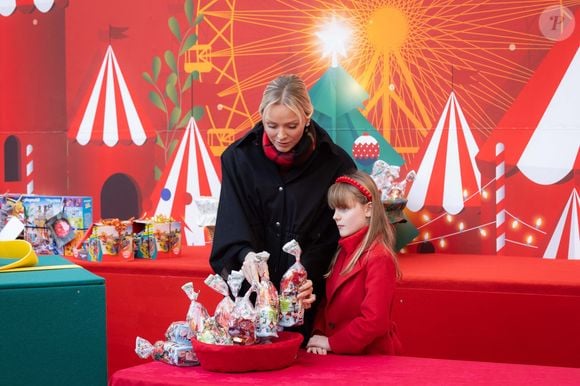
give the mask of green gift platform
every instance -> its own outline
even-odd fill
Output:
[[[11,386],[94,385],[102,386],[107,384],[105,302],[105,286],[104,279],[95,275],[59,256],[40,256],[37,266],[10,272],[0,272],[0,385]],[[0,258],[0,265],[5,265],[10,262]]]

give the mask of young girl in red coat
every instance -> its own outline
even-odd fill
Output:
[[[334,219],[338,227],[340,235],[338,250],[331,263],[329,272],[326,276],[326,296],[318,311],[312,337],[307,344],[307,352],[324,355],[330,352],[341,354],[397,354],[400,350],[400,345],[391,316],[391,311],[396,281],[401,276],[393,247],[395,238],[393,229],[388,220],[376,185],[369,175],[359,170],[346,176],[339,177],[328,191],[328,203],[334,211]]]

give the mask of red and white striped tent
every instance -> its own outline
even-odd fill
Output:
[[[17,8],[24,12],[30,12],[36,9],[37,10],[43,13],[49,12],[53,7],[57,3],[66,3],[65,1],[61,0],[0,0],[0,15],[5,16],[10,16]]]
[[[519,220],[531,222],[535,218],[542,218],[545,225],[545,235],[537,234],[536,255],[551,258],[571,258],[578,255],[578,234],[577,189],[580,178],[580,115],[578,111],[578,103],[580,80],[580,52],[579,47],[580,29],[576,28],[572,35],[565,40],[555,43],[483,146],[477,157],[485,181],[495,179],[495,145],[502,142],[505,146],[506,210]],[[505,253],[522,254],[518,246],[513,245]],[[513,231],[511,235],[512,240],[516,236]],[[563,218],[567,216],[571,224]],[[580,17],[580,10],[575,17]]]
[[[481,176],[475,162],[475,157],[478,152],[479,148],[454,92],[452,90],[436,127],[430,134],[427,140],[428,144],[420,158],[420,162],[414,168],[418,174],[409,191],[407,209],[416,212],[426,206],[443,208],[447,213],[455,215],[461,212],[466,205],[473,206],[480,205]]]
[[[148,137],[134,103],[113,49],[110,44],[107,49],[85,108],[79,121],[72,124],[70,129],[77,132],[73,136],[79,144],[84,146],[93,141],[101,142],[110,147],[114,147],[118,142],[131,142],[138,146],[143,145]]]
[[[152,201],[157,203],[155,215],[165,215],[183,221],[185,228],[184,232],[187,245],[205,245],[204,229],[196,221],[200,215],[198,208],[194,200],[204,197],[219,197],[221,183],[214,166],[209,152],[203,140],[196,122],[192,116],[189,121],[169,168],[166,171],[157,188],[154,192]]]
[[[580,197],[576,188],[574,188],[562,211],[550,240],[544,252],[543,257],[552,259],[558,256],[566,256],[570,259],[580,259],[580,242],[579,219]]]

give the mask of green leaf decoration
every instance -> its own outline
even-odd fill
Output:
[[[150,91],[149,94],[149,98],[152,103],[161,110],[167,113],[166,107],[165,107],[163,102],[160,96],[157,92],[153,91]]]
[[[196,120],[200,120],[203,116],[205,111],[203,107],[201,106],[194,106],[193,111],[193,116]]]
[[[186,51],[192,47],[197,41],[197,36],[196,34],[192,34],[187,37],[187,38],[179,53],[180,56]]]
[[[193,9],[193,1],[191,0],[185,0],[184,8],[187,19],[190,25],[192,25]]]
[[[197,25],[198,24],[203,20],[204,16],[203,14],[199,14],[196,18],[194,22],[194,25]]]
[[[153,78],[155,82],[157,82],[161,67],[161,60],[158,55],[153,58],[152,68],[153,72]]]
[[[168,155],[171,156],[175,150],[176,147],[179,141],[177,139],[173,139],[169,147]]]
[[[165,145],[162,138],[160,133],[158,131],[157,133],[155,143],[155,144],[164,149],[165,149]]]
[[[181,120],[177,126],[179,128],[186,127],[190,118],[190,113],[188,110],[184,115]]]
[[[171,69],[174,73],[177,73],[177,69],[175,57],[172,51],[168,50],[166,50],[164,55],[166,63]]]
[[[183,93],[191,87],[192,83],[193,80],[197,80],[199,78],[199,74],[196,70],[188,75],[182,87],[181,92]]]
[[[145,80],[152,85],[155,85],[155,83],[149,74],[150,73],[144,72],[143,71],[142,75]]]
[[[169,28],[173,34],[180,43],[181,39],[181,34],[179,24],[174,16],[173,16],[169,18],[168,23]]]
[[[181,109],[179,106],[175,106],[170,115],[169,127],[172,128],[174,127],[176,122],[178,122],[179,119],[181,115]]]
[[[162,170],[156,165],[155,164],[154,171],[154,177],[155,181],[157,181],[161,179],[162,174]]]
[[[175,106],[176,105],[178,104],[178,98],[176,88],[177,75],[174,73],[172,73],[168,76],[165,89],[166,94]]]

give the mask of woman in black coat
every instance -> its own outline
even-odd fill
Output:
[[[336,250],[339,234],[326,198],[327,190],[337,177],[356,168],[354,162],[344,150],[332,142],[326,131],[311,119],[313,108],[304,82],[295,75],[285,75],[275,79],[266,87],[259,110],[262,120],[242,138],[228,147],[222,155],[222,185],[210,263],[215,272],[225,277],[233,270],[241,269],[248,280],[257,279],[257,260],[254,253],[265,251],[271,254],[268,263],[271,281],[279,288],[281,277],[295,261],[294,257],[282,251],[282,245],[295,238],[302,250],[301,262],[308,273],[308,283],[301,287],[299,296],[307,309],[316,304],[316,298],[322,298],[324,287],[323,275],[327,272],[332,256]],[[310,333],[315,310],[311,309],[306,312],[303,333]]]

